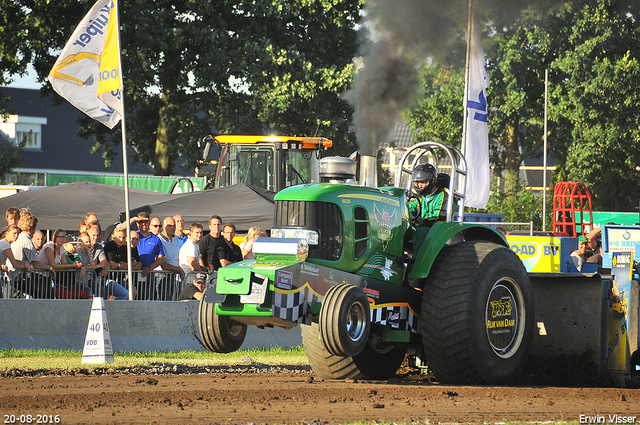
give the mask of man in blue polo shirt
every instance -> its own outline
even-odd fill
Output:
[[[149,214],[145,212],[140,212],[136,218],[138,228],[139,240],[137,248],[142,265],[142,270],[141,277],[145,278],[151,271],[165,262],[165,255],[162,243],[159,237],[150,232],[150,223]],[[146,285],[147,287],[139,291],[141,299],[149,299],[154,292],[151,288],[156,285]]]

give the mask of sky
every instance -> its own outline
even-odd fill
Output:
[[[41,84],[36,82],[37,76],[35,71],[31,65],[28,66],[28,72],[25,76],[21,77],[17,77],[14,82],[7,86],[17,88],[22,88],[39,89],[41,86]]]

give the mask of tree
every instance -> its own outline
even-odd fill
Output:
[[[494,36],[485,39],[485,51],[491,83],[488,93],[491,152],[495,173],[505,172],[505,194],[516,196],[518,184],[518,169],[524,158],[533,155],[542,146],[543,134],[544,68],[550,69],[550,96],[548,130],[547,136],[550,153],[559,161],[559,170],[565,170],[570,179],[582,181],[591,189],[597,209],[630,210],[638,203],[635,191],[640,179],[638,168],[640,157],[637,104],[640,96],[638,55],[640,49],[637,12],[626,1],[606,0],[583,0],[545,14],[534,8],[525,10],[520,18],[507,25],[489,27]],[[429,136],[459,147],[462,121],[461,96],[457,92],[461,86],[462,70],[454,66],[435,63],[426,67],[423,77],[422,99],[418,107],[411,111],[411,124]]]
[[[637,106],[640,101],[640,27],[638,10],[624,2],[612,0],[600,0],[577,3],[574,8],[560,15],[559,20],[563,26],[557,57],[552,64],[552,70],[557,76],[552,95],[554,101],[553,116],[565,118],[571,125],[571,138],[565,139],[566,159],[562,164],[569,178],[586,184],[593,196],[595,209],[608,211],[632,211],[639,202],[637,188],[640,182],[640,175],[637,168],[640,163],[640,131],[638,124],[640,117]]]
[[[348,126],[352,110],[338,96],[351,81],[352,60],[356,52],[355,30],[362,0],[306,0],[298,2],[260,0],[256,1],[214,2],[205,0],[167,1],[120,0],[121,41],[128,144],[133,151],[133,160],[153,164],[156,176],[170,174],[175,163],[191,169],[201,154],[195,146],[197,140],[214,131],[241,133],[283,132],[293,135],[314,135],[317,131],[343,145],[354,142]],[[17,11],[28,10],[18,21],[26,30],[25,50],[32,56],[24,56],[25,64],[32,60],[40,78],[43,82],[56,58],[49,53],[62,48],[74,28],[91,6],[91,1],[51,2],[44,0],[0,0],[15,6]],[[87,117],[81,117],[79,135],[96,140],[93,152],[102,154],[107,164],[112,160],[114,150],[121,142],[120,127],[111,130]],[[7,74],[22,72],[25,68],[11,68]],[[50,30],[52,38],[43,37]]]
[[[26,143],[26,140],[24,140],[16,146],[4,138],[0,137],[0,181],[4,181],[6,175],[12,172],[13,168],[17,167],[22,161],[22,151]]]
[[[348,154],[355,150],[355,135],[350,131],[352,108],[339,96],[351,86],[353,70],[353,60],[357,50],[355,26],[360,21],[360,9],[364,0],[329,1],[278,2],[277,7],[261,8],[262,14],[245,28],[245,36],[257,42],[257,55],[241,65],[247,72],[246,80],[251,82],[258,120],[281,133],[312,136],[317,134],[332,138],[337,145],[332,154]],[[263,34],[260,38],[253,34]]]
[[[418,101],[415,108],[408,112],[410,126],[418,131],[414,138],[421,141],[433,140],[453,146],[460,147],[462,131],[463,103],[464,91],[464,69],[427,64],[423,68]]]
[[[514,195],[517,191],[519,167],[524,159],[534,154],[542,146],[542,107],[544,88],[541,76],[544,72],[544,55],[531,39],[525,25],[505,28],[483,44],[489,46],[485,51],[491,83],[487,95],[489,106],[489,133],[491,162],[494,166],[494,174],[501,174],[504,170],[506,193]],[[456,55],[453,66],[436,63],[427,64],[423,69],[420,99],[416,108],[410,112],[410,124],[420,135],[421,139],[434,139],[457,147],[461,146],[462,132],[464,88],[464,66]]]

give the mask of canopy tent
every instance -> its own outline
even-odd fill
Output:
[[[215,189],[176,195],[152,204],[139,206],[131,209],[131,217],[135,216],[139,211],[146,211],[152,216],[158,216],[161,220],[165,217],[180,214],[184,219],[186,229],[193,222],[198,222],[202,224],[205,231],[208,231],[208,220],[213,215],[221,216],[223,224],[231,221],[235,226],[238,233],[246,232],[250,227],[255,226],[269,230],[273,223],[275,204],[274,200],[275,192],[241,183],[234,185]]]
[[[38,220],[37,228],[42,230],[62,228],[66,230],[77,230],[79,222],[84,219],[87,212],[95,212],[103,228],[117,221],[119,213],[124,210],[124,187],[83,181],[21,192],[0,199],[0,210],[3,214],[10,207],[22,208],[27,207]],[[131,209],[170,198],[174,195],[146,190],[129,188]]]

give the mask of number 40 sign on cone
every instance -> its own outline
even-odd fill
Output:
[[[86,334],[83,351],[82,363],[110,363],[114,361],[113,352],[106,312],[104,305],[103,297],[94,297],[93,300],[89,322]]]

